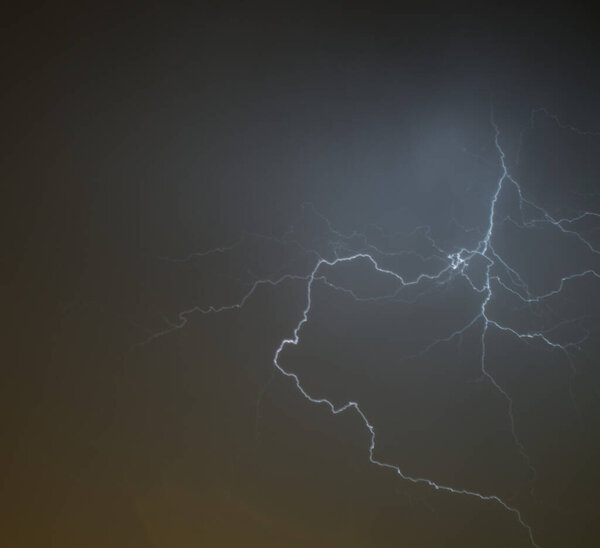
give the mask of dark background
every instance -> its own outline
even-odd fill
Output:
[[[367,462],[368,434],[356,415],[334,416],[302,399],[289,381],[272,373],[272,352],[297,323],[303,304],[302,287],[291,283],[259,291],[243,310],[209,317],[192,316],[187,326],[141,347],[133,347],[190,305],[228,303],[240,298],[249,276],[274,273],[299,257],[273,243],[255,241],[226,259],[220,254],[186,264],[160,260],[235,242],[244,230],[279,235],[298,217],[326,237],[326,227],[301,207],[309,200],[343,231],[373,223],[404,233],[425,222],[447,243],[455,234],[445,231],[453,214],[466,226],[485,226],[487,200],[499,173],[488,117],[493,101],[508,153],[525,187],[554,213],[596,207],[599,139],[562,131],[545,119],[526,137],[519,166],[514,162],[520,130],[533,107],[543,106],[584,130],[600,128],[596,28],[587,14],[504,10],[486,14],[463,10],[354,8],[339,2],[320,7],[288,3],[286,8],[244,3],[161,5],[149,2],[141,6],[34,4],[4,13],[2,24],[2,278],[3,300],[1,544],[8,546],[167,546],[528,546],[528,538],[513,516],[496,505],[415,486]],[[436,351],[417,364],[398,359],[457,326],[471,304],[458,290],[415,306],[398,304],[358,305],[321,287],[302,345],[283,354],[284,366],[300,373],[311,390],[340,402],[356,398],[376,425],[381,458],[448,485],[497,494],[521,509],[541,546],[596,546],[598,542],[598,396],[597,285],[587,279],[554,307],[557,316],[585,317],[592,337],[575,359],[578,375],[572,382],[566,357],[498,335],[490,339],[490,367],[514,398],[518,431],[538,471],[534,500],[528,495],[528,473],[508,432],[505,402],[485,384],[469,382],[478,376],[477,335]],[[572,264],[597,266],[585,251],[542,231],[528,237],[505,230],[497,243],[523,267],[536,291],[549,291]]]

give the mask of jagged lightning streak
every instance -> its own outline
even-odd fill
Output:
[[[429,257],[410,249],[390,252],[373,245],[365,234],[355,231],[347,235],[335,229],[330,221],[309,204],[304,206],[325,224],[327,231],[335,240],[329,243],[334,255],[328,259],[317,251],[303,245],[294,235],[294,226],[280,240],[258,234],[246,233],[240,241],[224,247],[190,255],[182,259],[166,259],[172,261],[183,262],[233,250],[250,237],[265,238],[296,246],[302,252],[315,258],[313,266],[304,274],[285,274],[272,278],[256,279],[240,300],[227,305],[195,306],[179,312],[178,321],[155,333],[142,344],[185,326],[193,313],[210,314],[240,309],[263,286],[275,286],[289,280],[305,283],[305,307],[290,337],[283,339],[276,348],[273,359],[275,370],[293,381],[304,398],[313,403],[325,405],[335,415],[352,410],[359,416],[370,435],[369,456],[370,463],[396,472],[402,479],[418,484],[425,484],[435,489],[496,503],[513,515],[525,530],[532,546],[538,547],[531,527],[523,518],[521,512],[498,496],[444,485],[428,478],[414,477],[406,473],[397,465],[379,460],[375,455],[375,429],[358,403],[352,400],[338,407],[329,399],[312,397],[303,386],[298,375],[285,369],[281,363],[282,354],[287,347],[299,345],[302,327],[309,321],[315,283],[321,282],[331,289],[349,294],[354,300],[371,301],[397,298],[405,288],[419,287],[428,281],[443,286],[460,276],[481,299],[477,313],[459,329],[433,342],[416,354],[406,358],[420,358],[435,346],[460,337],[480,324],[480,360],[481,380],[489,382],[506,402],[510,428],[515,445],[531,472],[531,492],[537,474],[525,447],[518,436],[511,397],[486,367],[487,348],[486,343],[489,332],[493,329],[509,334],[524,342],[538,340],[550,349],[562,351],[574,371],[569,349],[580,347],[589,335],[585,329],[581,338],[567,343],[558,343],[549,336],[552,331],[575,320],[567,320],[544,330],[522,332],[490,316],[490,304],[496,296],[496,290],[504,291],[528,306],[541,303],[561,293],[566,284],[585,277],[600,279],[600,275],[593,267],[561,277],[553,290],[537,295],[533,294],[522,276],[492,247],[496,227],[510,221],[519,229],[529,229],[543,225],[551,227],[564,236],[576,240],[595,256],[600,254],[590,241],[575,228],[579,221],[589,218],[600,218],[600,213],[593,211],[579,212],[572,217],[556,217],[528,197],[510,171],[504,150],[500,142],[500,130],[491,111],[491,124],[494,135],[493,141],[498,157],[500,173],[490,199],[487,223],[479,241],[471,246],[448,251],[437,244],[429,226],[418,227],[412,232],[425,238],[433,251]],[[399,286],[389,294],[365,297],[352,289],[332,283],[323,270],[354,262],[365,262],[375,271],[392,279]],[[440,266],[432,272],[424,272],[409,280],[394,270],[382,267],[376,257],[402,256],[408,254],[416,256],[425,262],[437,262]],[[519,218],[508,215],[499,219],[497,209],[500,198],[512,188],[519,200]],[[537,116],[548,116],[560,129],[574,131],[581,135],[599,135],[594,132],[584,132],[562,122],[555,116],[544,109],[533,109],[530,120],[531,128]],[[478,284],[470,277],[469,268],[475,258],[484,262],[483,282]],[[464,227],[453,218],[453,222],[467,234],[477,229]]]
[[[300,320],[293,332],[293,337],[285,339],[281,342],[275,353],[273,361],[276,368],[285,376],[293,379],[297,388],[304,397],[313,403],[326,405],[334,415],[352,409],[360,416],[370,434],[371,440],[369,448],[369,458],[370,462],[380,467],[393,470],[405,480],[418,484],[425,484],[436,489],[458,494],[473,496],[485,501],[493,501],[499,504],[516,516],[519,522],[527,531],[532,545],[537,547],[531,528],[523,519],[519,510],[510,506],[497,496],[483,494],[473,491],[455,488],[437,483],[430,479],[426,478],[413,477],[404,473],[399,466],[381,461],[374,457],[375,445],[375,432],[374,428],[357,402],[351,401],[337,408],[330,400],[323,398],[314,398],[304,389],[297,375],[284,369],[279,362],[280,355],[287,345],[297,345],[300,340],[299,334],[302,327],[308,320],[308,315],[312,305],[312,288],[317,272],[322,265],[334,266],[337,264],[364,258],[369,260],[377,271],[393,276],[404,286],[417,284],[423,279],[437,279],[449,269],[453,268],[452,263],[435,275],[420,274],[415,280],[407,282],[399,275],[391,271],[380,268],[375,260],[369,254],[357,254],[330,261],[323,259],[319,260],[311,274],[307,286],[307,303]]]

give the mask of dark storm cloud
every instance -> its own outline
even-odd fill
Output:
[[[369,435],[356,413],[336,416],[307,403],[283,376],[273,376],[273,352],[297,324],[307,294],[298,280],[258,289],[241,311],[207,317],[191,313],[186,326],[131,352],[129,348],[176,321],[183,308],[239,302],[256,277],[308,274],[315,262],[294,241],[325,256],[364,245],[360,237],[348,240],[331,231],[319,211],[344,233],[361,230],[383,251],[411,250],[431,254],[430,235],[445,249],[474,245],[488,225],[490,200],[501,172],[489,117],[492,103],[509,167],[530,197],[558,218],[597,208],[598,138],[559,128],[553,119],[542,116],[522,135],[533,107],[543,106],[566,123],[585,130],[599,130],[596,41],[591,23],[568,15],[388,12],[344,7],[271,9],[255,6],[152,6],[137,8],[42,6],[5,17],[2,158],[6,341],[2,401],[5,423],[3,540],[10,546],[270,546],[513,546],[530,543],[514,515],[495,505],[410,484],[368,463]],[[513,399],[516,429],[539,475],[531,498],[529,470],[512,438],[505,400],[487,383],[479,382],[479,331],[466,332],[461,343],[436,347],[419,361],[407,358],[467,322],[480,303],[466,283],[426,287],[395,302],[360,303],[320,281],[300,346],[284,350],[281,364],[300,375],[309,390],[337,402],[359,401],[378,430],[378,456],[417,476],[502,497],[521,510],[541,546],[594,546],[598,443],[597,356],[597,281],[587,276],[543,307],[529,307],[505,295],[489,307],[498,320],[522,330],[551,329],[561,345],[590,333],[571,365],[564,355],[496,333],[488,339],[488,365]],[[548,225],[525,231],[507,221],[494,235],[495,249],[517,268],[535,293],[547,292],[572,271],[598,267],[589,248]],[[359,262],[324,271],[329,281],[370,298],[393,289],[390,280]],[[381,255],[381,263],[408,276],[439,268],[445,258],[426,261],[414,255]],[[185,263],[160,260],[238,242],[238,247]],[[498,216],[516,215],[517,196],[509,190],[498,203]],[[594,218],[585,218],[574,228],[596,243]],[[485,266],[474,261],[469,274],[483,280]],[[282,235],[295,224],[283,243],[254,234]]]

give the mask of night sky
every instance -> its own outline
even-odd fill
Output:
[[[376,547],[594,547],[599,545],[600,433],[600,84],[597,29],[589,14],[510,10],[482,13],[399,6],[394,10],[332,2],[318,7],[307,4],[183,3],[178,6],[148,2],[135,6],[39,4],[6,11],[2,19],[2,113],[1,122],[3,350],[0,407],[2,419],[0,545],[10,547]],[[331,403],[311,403],[296,385],[292,373],[310,397]]]

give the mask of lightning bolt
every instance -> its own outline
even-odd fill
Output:
[[[305,389],[299,376],[283,367],[282,360],[287,348],[299,345],[303,328],[309,321],[314,298],[313,290],[318,282],[361,301],[401,300],[406,289],[414,288],[419,296],[458,279],[464,280],[479,299],[479,307],[474,315],[460,328],[437,340],[405,359],[419,359],[434,347],[461,338],[468,330],[479,329],[480,353],[480,382],[488,382],[505,402],[508,423],[516,448],[531,472],[531,495],[536,481],[536,472],[525,446],[518,436],[512,398],[487,367],[487,344],[490,333],[494,330],[507,334],[524,343],[536,341],[550,350],[562,352],[570,365],[572,376],[576,374],[571,355],[572,350],[579,350],[591,333],[581,327],[581,336],[568,342],[557,342],[552,333],[564,325],[581,323],[581,318],[564,320],[548,328],[528,331],[515,328],[493,317],[491,303],[501,296],[515,298],[524,307],[542,305],[563,292],[566,286],[585,278],[600,279],[600,273],[591,266],[559,278],[552,290],[536,295],[515,267],[509,264],[494,247],[494,237],[499,226],[510,223],[519,230],[531,230],[541,227],[550,228],[555,234],[585,248],[594,257],[600,252],[577,226],[580,221],[600,218],[600,211],[580,211],[571,217],[556,217],[532,199],[511,172],[501,140],[501,133],[492,108],[490,120],[499,171],[499,175],[488,204],[487,226],[482,230],[464,227],[453,218],[454,223],[466,233],[481,233],[474,245],[446,250],[435,241],[430,226],[417,227],[411,234],[426,241],[432,252],[428,255],[409,249],[387,251],[375,246],[363,232],[342,233],[310,203],[302,207],[323,223],[329,236],[326,253],[302,244],[293,227],[279,239],[259,234],[248,233],[233,244],[178,259],[164,258],[170,261],[184,262],[231,251],[250,239],[271,239],[297,248],[312,259],[312,266],[304,273],[286,273],[270,278],[255,279],[240,299],[230,304],[191,307],[180,312],[175,322],[168,322],[166,328],[156,332],[140,344],[144,344],[185,326],[192,314],[213,314],[241,309],[262,286],[275,286],[291,280],[305,285],[305,305],[290,336],[281,340],[273,355],[273,365],[276,371],[293,381],[299,393],[309,402],[327,407],[332,414],[356,413],[371,437],[367,455],[372,464],[392,471],[408,482],[426,485],[436,490],[469,497],[496,504],[514,516],[532,546],[538,547],[531,527],[523,517],[521,511],[498,496],[441,484],[429,478],[412,476],[395,464],[385,462],[377,457],[375,428],[357,401],[349,401],[338,407],[328,398],[314,397]],[[333,283],[328,277],[328,272],[348,263],[364,263],[375,272],[388,278],[395,284],[395,289],[386,295],[364,296],[354,289]],[[380,258],[412,255],[433,266],[411,278],[382,265]],[[600,136],[600,133],[580,130],[569,124],[562,123],[559,118],[545,109],[532,109],[529,123],[521,133],[520,143],[539,117],[547,117],[561,130],[575,132],[583,136]],[[499,209],[501,199],[514,196],[519,204],[517,214],[500,216]],[[483,279],[475,280],[470,269],[477,260],[483,264]]]

